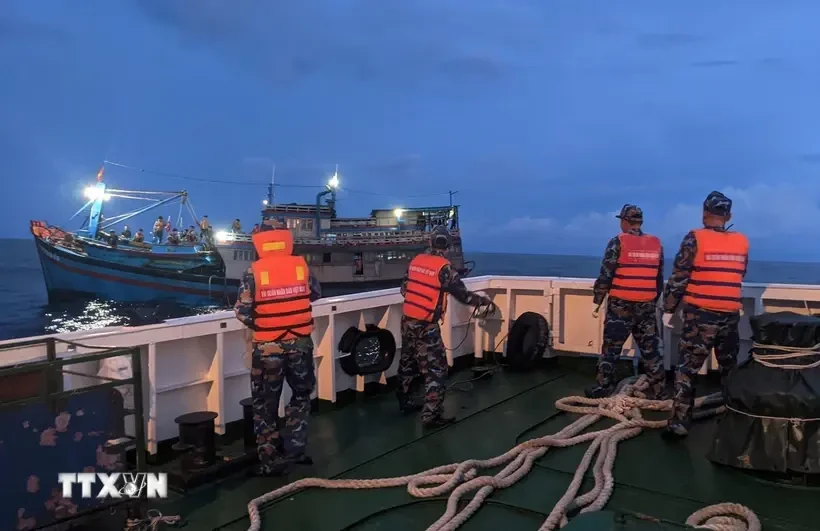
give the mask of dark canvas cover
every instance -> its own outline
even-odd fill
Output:
[[[753,360],[751,355],[748,360],[736,368],[727,379],[725,393],[728,410],[720,421],[709,459],[718,463],[741,468],[780,473],[820,473],[820,367],[795,370],[769,367]],[[755,316],[750,319],[755,343],[761,344],[811,349],[820,343],[820,318],[788,312],[777,312]],[[816,354],[794,359],[770,361],[775,364],[806,365],[820,361],[820,355]],[[758,347],[752,349],[752,354],[783,354],[784,351]]]

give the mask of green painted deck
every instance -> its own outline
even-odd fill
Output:
[[[522,440],[555,432],[577,417],[555,411],[554,402],[562,396],[579,395],[592,376],[578,371],[574,364],[561,359],[555,366],[525,374],[498,372],[489,380],[476,382],[470,391],[450,391],[447,401],[448,410],[458,415],[458,423],[431,433],[423,432],[416,417],[399,416],[394,396],[388,394],[359,398],[356,403],[313,417],[309,447],[314,466],[294,468],[288,480],[247,478],[242,474],[202,488],[161,507],[163,514],[181,514],[191,530],[246,530],[249,524],[246,507],[249,500],[301,477],[375,478],[412,474],[437,466],[473,458],[484,459],[503,453]],[[715,466],[705,458],[715,430],[715,421],[698,424],[687,440],[673,445],[664,441],[652,430],[620,444],[614,472],[616,487],[605,512],[578,517],[564,529],[571,531],[619,529],[681,529],[687,516],[706,505],[722,502],[738,502],[756,511],[766,531],[806,531],[820,528],[820,497],[817,489],[788,487],[763,481],[737,470]],[[418,501],[401,488],[372,490],[306,490],[262,508],[262,530],[339,531],[347,529],[404,531],[425,529],[444,512],[446,500]],[[468,531],[503,529],[507,531],[536,530],[566,489],[587,446],[550,450],[526,478],[507,490],[494,492],[482,508],[461,529]],[[468,373],[453,375],[451,382],[468,379]],[[591,474],[581,492],[592,486]]]

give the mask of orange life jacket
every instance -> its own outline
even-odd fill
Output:
[[[723,232],[707,229],[694,230],[697,243],[697,251],[692,272],[688,282],[683,301],[700,308],[721,312],[738,312],[742,307],[741,295],[742,291],[742,283],[748,255],[749,243],[744,235],[734,232]]]
[[[253,235],[253,242],[259,257],[252,265],[255,287],[253,307],[254,330],[253,342],[281,341],[310,336],[313,329],[308,266],[302,256],[293,256],[293,237],[289,230],[271,230]]]
[[[661,265],[661,254],[662,246],[660,241],[657,237],[645,234],[639,235],[623,233],[618,236],[621,247],[616,269],[609,295],[619,299],[637,302],[646,302],[654,300],[659,296],[658,289],[658,276]]]
[[[405,296],[403,307],[403,315],[408,318],[432,323],[439,320],[445,315],[447,306],[447,297],[443,290],[439,277],[442,268],[450,264],[449,260],[441,256],[428,254],[419,254],[409,264]]]

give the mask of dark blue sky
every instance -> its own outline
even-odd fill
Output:
[[[735,227],[752,237],[754,259],[820,260],[820,246],[813,240],[820,225],[820,56],[820,2],[641,2],[413,0],[409,2],[339,1],[300,2],[189,0],[4,1],[0,13],[0,154],[5,190],[0,219],[0,237],[26,237],[29,218],[61,224],[82,204],[80,194],[105,159],[143,168],[215,180],[266,181],[275,160],[278,183],[320,185],[338,162],[343,186],[339,206],[341,215],[364,215],[374,208],[447,202],[447,197],[410,197],[459,189],[467,250],[598,254],[618,228],[611,214],[627,201],[644,207],[647,229],[662,236],[671,254],[685,231],[698,225],[701,201],[714,188],[735,199]],[[254,222],[266,187],[186,181],[110,167],[105,180],[116,187],[160,190],[189,189],[198,212],[221,226],[234,217]],[[313,201],[315,190],[283,187],[277,194],[282,201]],[[113,200],[108,213],[130,205]]]

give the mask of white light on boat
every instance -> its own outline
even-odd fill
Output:
[[[328,186],[333,189],[334,189],[338,188],[339,184],[339,179],[337,174],[334,174],[330,179],[328,183]]]
[[[91,200],[96,200],[102,196],[104,200],[111,197],[104,193],[104,190],[94,186],[90,186],[84,189],[84,193],[85,197]]]
[[[216,233],[216,238],[217,240],[222,242],[227,241],[231,239],[231,235],[229,232],[225,231],[220,231]]]
[[[269,205],[268,204],[268,200],[266,199],[262,201],[262,204],[265,206]]]
[[[397,218],[401,218],[401,217],[403,214],[404,210],[400,208],[396,208],[393,212],[396,217]]]

